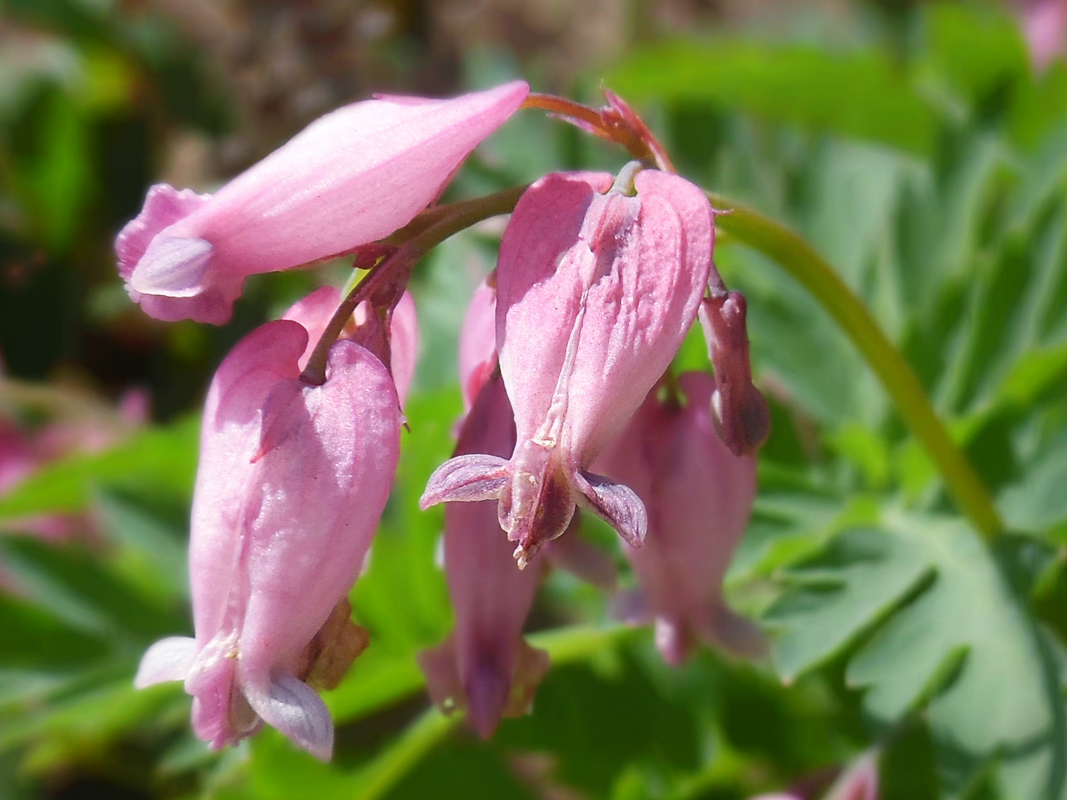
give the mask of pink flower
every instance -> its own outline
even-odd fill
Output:
[[[595,466],[612,478],[628,483],[644,501],[649,521],[648,533],[641,548],[624,547],[638,579],[647,612],[656,619],[656,644],[666,660],[674,665],[683,661],[697,641],[719,645],[744,656],[761,654],[765,641],[757,628],[728,609],[722,597],[722,581],[733,553],[747,525],[756,491],[755,461],[751,456],[737,457],[730,453],[715,433],[710,401],[716,388],[715,378],[705,373],[689,372],[678,377],[679,395],[661,400],[654,389],[629,425]]]
[[[876,753],[871,752],[858,759],[836,781],[822,800],[878,800],[879,794],[879,777]]]
[[[382,362],[357,342],[341,340],[331,348],[326,383],[317,387],[300,382],[299,362],[309,346],[308,330],[290,319],[266,324],[245,337],[223,361],[208,392],[201,439],[201,458],[193,501],[190,558],[195,639],[175,637],[159,641],[146,652],[134,683],[140,687],[166,680],[184,680],[186,691],[193,696],[193,726],[197,736],[218,748],[252,734],[265,721],[318,758],[328,759],[332,750],[333,730],[327,708],[302,678],[306,670],[306,649],[354,584],[387,500],[398,459],[400,415],[392,378]]]
[[[644,537],[646,522],[643,506],[632,490],[586,471],[601,449],[626,423],[673,358],[696,314],[709,277],[714,230],[712,209],[702,191],[682,178],[650,169],[633,174],[629,167],[615,187],[607,174],[553,174],[538,181],[522,196],[504,235],[497,273],[497,337],[502,375],[515,412],[518,442],[510,460],[487,455],[467,455],[452,459],[433,473],[421,501],[424,508],[443,501],[497,499],[500,524],[514,543],[519,564],[567,528],[578,503],[604,518],[627,540],[636,544]]]
[[[498,366],[498,357],[496,343],[496,289],[483,282],[477,288],[467,310],[459,338],[459,363],[460,385],[465,412],[469,411],[482,386]]]
[[[470,723],[483,738],[491,736],[502,716],[516,716],[528,711],[536,687],[549,665],[547,654],[524,643],[521,633],[541,576],[543,559],[534,556],[526,569],[520,571],[512,557],[512,548],[498,523],[495,504],[489,501],[445,504],[444,563],[456,620],[455,633],[442,645],[419,655],[431,696],[437,705],[466,707]],[[508,454],[516,442],[513,415],[499,375],[487,379],[463,424],[456,451],[459,455],[473,453]]]
[[[1039,72],[1045,70],[1055,58],[1067,51],[1067,0],[1016,0],[1015,5],[1020,16],[1023,31],[1035,69]]]
[[[342,254],[385,237],[407,223],[437,197],[466,156],[516,110],[529,92],[526,83],[517,82],[450,100],[385,97],[348,105],[319,119],[279,149],[210,196],[159,184],[150,189],[142,213],[122,230],[116,240],[119,269],[132,299],[151,315],[163,320],[191,319],[218,324],[227,321],[247,275],[288,269]]]

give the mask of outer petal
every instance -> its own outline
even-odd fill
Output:
[[[392,379],[379,360],[357,345],[342,340],[331,351],[327,381],[322,387],[301,387],[295,400],[305,421],[299,434],[287,440],[262,459],[259,479],[261,504],[246,520],[248,535],[247,568],[253,582],[240,639],[242,680],[254,684],[270,683],[278,669],[294,673],[300,654],[356,580],[389,494],[398,459],[400,417]]]
[[[221,630],[231,588],[240,585],[241,555],[247,545],[244,526],[249,504],[258,504],[258,467],[251,461],[260,447],[261,411],[271,390],[281,381],[295,381],[299,373],[296,362],[306,347],[308,333],[298,324],[284,320],[266,324],[246,336],[223,361],[208,391],[201,434],[200,457],[191,516],[190,575],[196,641],[201,648]]]
[[[460,384],[465,410],[469,410],[482,386],[497,367],[496,320],[496,289],[483,282],[477,288],[469,304],[459,336],[459,366]]]
[[[498,274],[497,334],[502,372],[515,408],[519,440],[537,436],[554,405],[565,404],[560,443],[577,465],[587,466],[611,436],[621,429],[670,362],[694,320],[707,283],[714,235],[713,212],[704,193],[683,178],[647,169],[636,176],[636,198],[615,193],[601,194],[612,182],[608,175],[550,175],[535,184],[519,201],[502,243]]]
[[[649,169],[635,175],[635,197],[611,186],[611,176],[591,174],[550,175],[533,185],[518,203],[504,237],[498,268],[497,340],[503,377],[515,410],[518,440],[512,459],[512,478],[500,492],[500,519],[521,560],[566,529],[578,500],[611,522],[624,537],[637,544],[643,536],[646,515],[631,491],[582,473],[614,434],[622,428],[671,361],[696,315],[709,276],[714,232],[713,212],[703,192],[681,178]]]
[[[167,202],[149,200],[143,213],[120,233],[116,244],[122,273],[132,296],[154,315],[169,320],[187,318],[216,323],[225,321],[247,275],[287,269],[344,253],[384,237],[408,222],[434,198],[470,151],[513,113],[529,92],[526,83],[515,82],[487,91],[465,95],[455,99],[411,102],[380,98],[346,106],[319,119],[275,152],[230,182],[199,207],[180,206],[184,215],[176,219],[178,193],[168,187],[155,192]]]

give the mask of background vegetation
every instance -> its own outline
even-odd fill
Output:
[[[0,17],[0,579],[0,798],[573,798],[733,800],[794,785],[811,797],[858,754],[878,748],[885,798],[1067,798],[1067,660],[1067,70],[1061,60],[1036,74],[1011,10],[989,3],[885,3],[517,2],[275,2],[7,0]],[[680,670],[662,665],[646,631],[618,628],[601,593],[555,572],[542,589],[529,629],[555,660],[530,717],[507,721],[487,744],[429,708],[414,655],[447,635],[452,614],[434,554],[443,518],[415,507],[426,477],[449,453],[459,398],[453,352],[466,297],[492,264],[501,226],[488,225],[449,241],[421,265],[415,284],[424,343],[396,490],[352,604],[374,643],[327,701],[339,726],[336,757],[322,766],[270,730],[224,753],[210,753],[188,730],[189,699],[177,684],[135,692],[130,679],[144,648],[161,635],[191,632],[183,562],[200,402],[215,365],[240,336],[322,281],[343,282],[346,267],[253,278],[227,327],[156,323],[128,301],[115,273],[110,242],[157,179],[206,191],[268,152],[322,111],[378,90],[446,94],[515,78],[595,104],[601,81],[640,109],[687,178],[799,231],[863,301],[908,363],[994,501],[999,519],[980,532],[951,499],[941,472],[850,339],[807,290],[740,231],[722,233],[716,259],[727,281],[748,296],[755,372],[773,407],[774,431],[760,458],[760,491],[753,520],[726,581],[731,603],[764,624],[775,644],[769,664],[737,664],[705,650]],[[621,166],[624,156],[539,113],[522,112],[476,154],[450,192],[458,198],[510,186],[558,169]],[[697,339],[679,357],[686,368],[709,368]],[[588,525],[590,537],[610,549],[614,536]]]

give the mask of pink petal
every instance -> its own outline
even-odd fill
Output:
[[[529,91],[525,82],[516,82],[453,99],[409,103],[388,99],[370,100],[343,107],[315,121],[285,145],[201,202],[167,187],[154,188],[141,215],[122,230],[116,242],[122,276],[127,280],[131,296],[153,315],[168,320],[187,318],[216,323],[225,321],[247,275],[289,269],[345,253],[387,236],[407,223],[434,199],[467,155],[517,109]]]

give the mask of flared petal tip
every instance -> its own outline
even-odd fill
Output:
[[[482,663],[465,685],[469,723],[483,740],[490,738],[495,731],[506,708],[511,685],[510,677],[495,663]]]
[[[161,236],[154,240],[137,266],[129,277],[130,288],[138,293],[164,297],[181,298],[193,297],[203,291],[203,282],[214,249],[211,243],[203,239]]]
[[[141,689],[164,682],[185,680],[191,668],[197,652],[195,640],[187,637],[168,637],[157,642],[150,646],[143,656],[134,679],[134,688]]]
[[[334,736],[333,724],[328,710],[319,696],[303,682],[291,675],[280,674],[273,679],[265,691],[248,691],[247,696],[252,709],[269,725],[275,728],[297,745],[321,761],[329,761],[332,756]]]
[[[470,454],[455,457],[441,465],[431,476],[419,501],[420,510],[424,510],[444,502],[471,502],[497,498],[510,473],[509,463],[502,458],[481,454]]]

